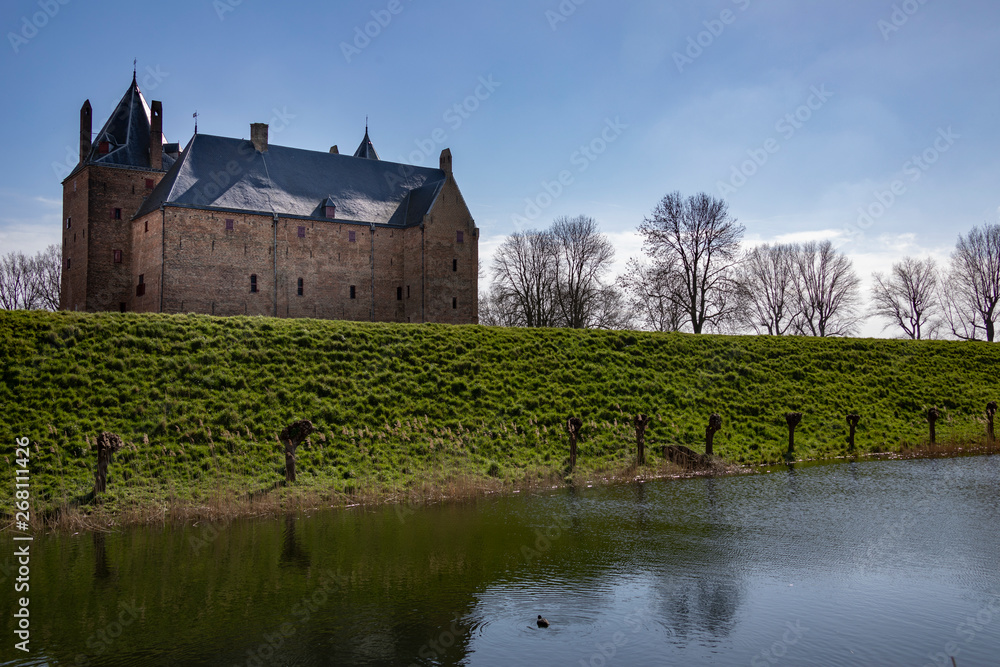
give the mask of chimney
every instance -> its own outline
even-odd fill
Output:
[[[251,126],[251,140],[256,151],[262,153],[268,151],[268,125],[263,123],[253,123]]]
[[[151,169],[156,170],[162,170],[163,141],[162,126],[162,102],[153,100],[151,107],[150,156],[150,161]]]
[[[452,155],[449,147],[441,151],[440,160],[440,169],[444,171],[448,175],[452,175]]]
[[[86,100],[81,109],[80,116],[80,163],[86,161],[92,149],[92,108],[89,100]]]
[[[335,145],[330,148],[330,154],[339,154],[339,150],[338,145]]]

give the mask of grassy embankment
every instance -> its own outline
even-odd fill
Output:
[[[716,437],[716,453],[731,463],[781,462],[787,444],[786,411],[805,413],[796,435],[797,459],[828,458],[846,454],[846,412],[863,415],[857,438],[859,453],[898,451],[927,442],[926,408],[940,408],[939,440],[982,445],[984,404],[1000,395],[994,384],[1000,346],[947,342],[701,336],[623,332],[535,330],[192,316],[1,312],[0,357],[2,368],[0,430],[6,466],[12,465],[15,437],[32,438],[32,491],[36,513],[79,504],[78,515],[98,507],[86,496],[93,489],[96,435],[105,430],[120,434],[128,446],[115,455],[100,512],[122,521],[182,515],[252,513],[265,497],[272,507],[459,494],[506,487],[558,483],[565,478],[568,453],[565,420],[571,414],[585,419],[576,480],[634,471],[634,413],[654,414],[647,437],[651,471],[666,469],[657,447],[677,443],[702,451],[706,419],[713,410],[724,416],[724,427]],[[319,430],[299,451],[298,482],[293,488],[273,487],[283,479],[283,458],[276,434],[292,420],[311,419]],[[14,484],[11,475],[0,489],[2,507],[11,508]]]

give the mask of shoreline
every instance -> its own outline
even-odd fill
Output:
[[[640,468],[634,462],[625,467],[580,469],[569,476],[551,470],[548,477],[530,477],[530,470],[522,480],[465,477],[447,478],[442,485],[428,481],[419,487],[402,490],[377,485],[349,494],[301,486],[289,487],[278,484],[259,498],[253,493],[240,498],[215,496],[204,502],[175,499],[128,506],[123,508],[98,503],[94,505],[63,505],[46,513],[43,519],[32,522],[32,534],[62,534],[80,532],[105,532],[147,526],[171,526],[197,525],[204,522],[226,524],[237,520],[274,518],[294,513],[322,511],[395,507],[408,512],[423,506],[442,503],[464,503],[500,495],[512,496],[523,493],[550,492],[579,486],[587,488],[703,477],[729,477],[767,473],[773,470],[801,464],[837,464],[861,461],[901,461],[1000,454],[1000,443],[989,444],[984,440],[908,446],[896,452],[867,452],[847,453],[831,458],[805,458],[776,463],[738,465],[716,458],[707,469],[684,468],[661,459]],[[13,521],[6,517],[3,533],[12,533]]]

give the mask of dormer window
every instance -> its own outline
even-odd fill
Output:
[[[323,216],[328,219],[336,219],[336,205],[332,198],[328,197],[323,204]]]

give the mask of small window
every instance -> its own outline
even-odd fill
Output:
[[[110,151],[110,145],[108,141],[101,141],[98,145],[99,154],[104,155],[108,154]]]
[[[116,265],[122,263],[122,250],[117,249],[113,251],[113,256],[114,260],[113,260]]]
[[[453,309],[457,309],[457,298],[455,298],[453,297],[452,305]]]
[[[331,204],[324,207],[324,217],[331,219],[335,219],[336,215],[336,206]]]
[[[145,291],[144,274],[140,274],[138,278],[138,283],[136,289],[136,296],[139,297],[144,296]]]
[[[148,220],[146,220],[144,224],[145,224],[145,232],[147,232],[149,231]]]
[[[356,242],[356,232],[354,231],[349,231],[348,235],[349,237],[349,242],[354,243]]]
[[[67,217],[66,220],[66,229],[70,229],[72,224],[72,219],[71,217]]]
[[[406,294],[408,300],[410,297],[410,287],[409,284],[406,288]]]
[[[119,306],[121,314],[126,312],[126,303],[124,302],[120,302]]]
[[[297,230],[297,234],[298,238],[305,238],[306,234],[306,227],[304,226],[299,226]]]
[[[457,272],[457,259],[453,259],[453,272]]]
[[[397,301],[401,301],[403,297],[403,288],[401,287],[397,287]]]
[[[464,243],[464,231],[457,231],[457,238],[456,236],[457,243]]]
[[[115,220],[122,220],[122,208],[113,208],[111,211],[111,218]]]
[[[258,293],[257,277],[256,273],[250,276],[250,293]]]
[[[145,181],[145,186],[147,190],[151,190],[154,189],[154,179],[146,178]]]
[[[225,230],[228,231],[233,231],[235,223],[234,219],[228,218],[226,219],[225,220]]]
[[[71,267],[71,258],[67,258],[66,261],[66,268],[68,271]]]
[[[299,296],[303,296],[304,288],[304,283],[303,278],[298,278],[297,285],[297,295]]]
[[[356,297],[356,286],[352,285],[350,287],[350,299],[355,299]]]

